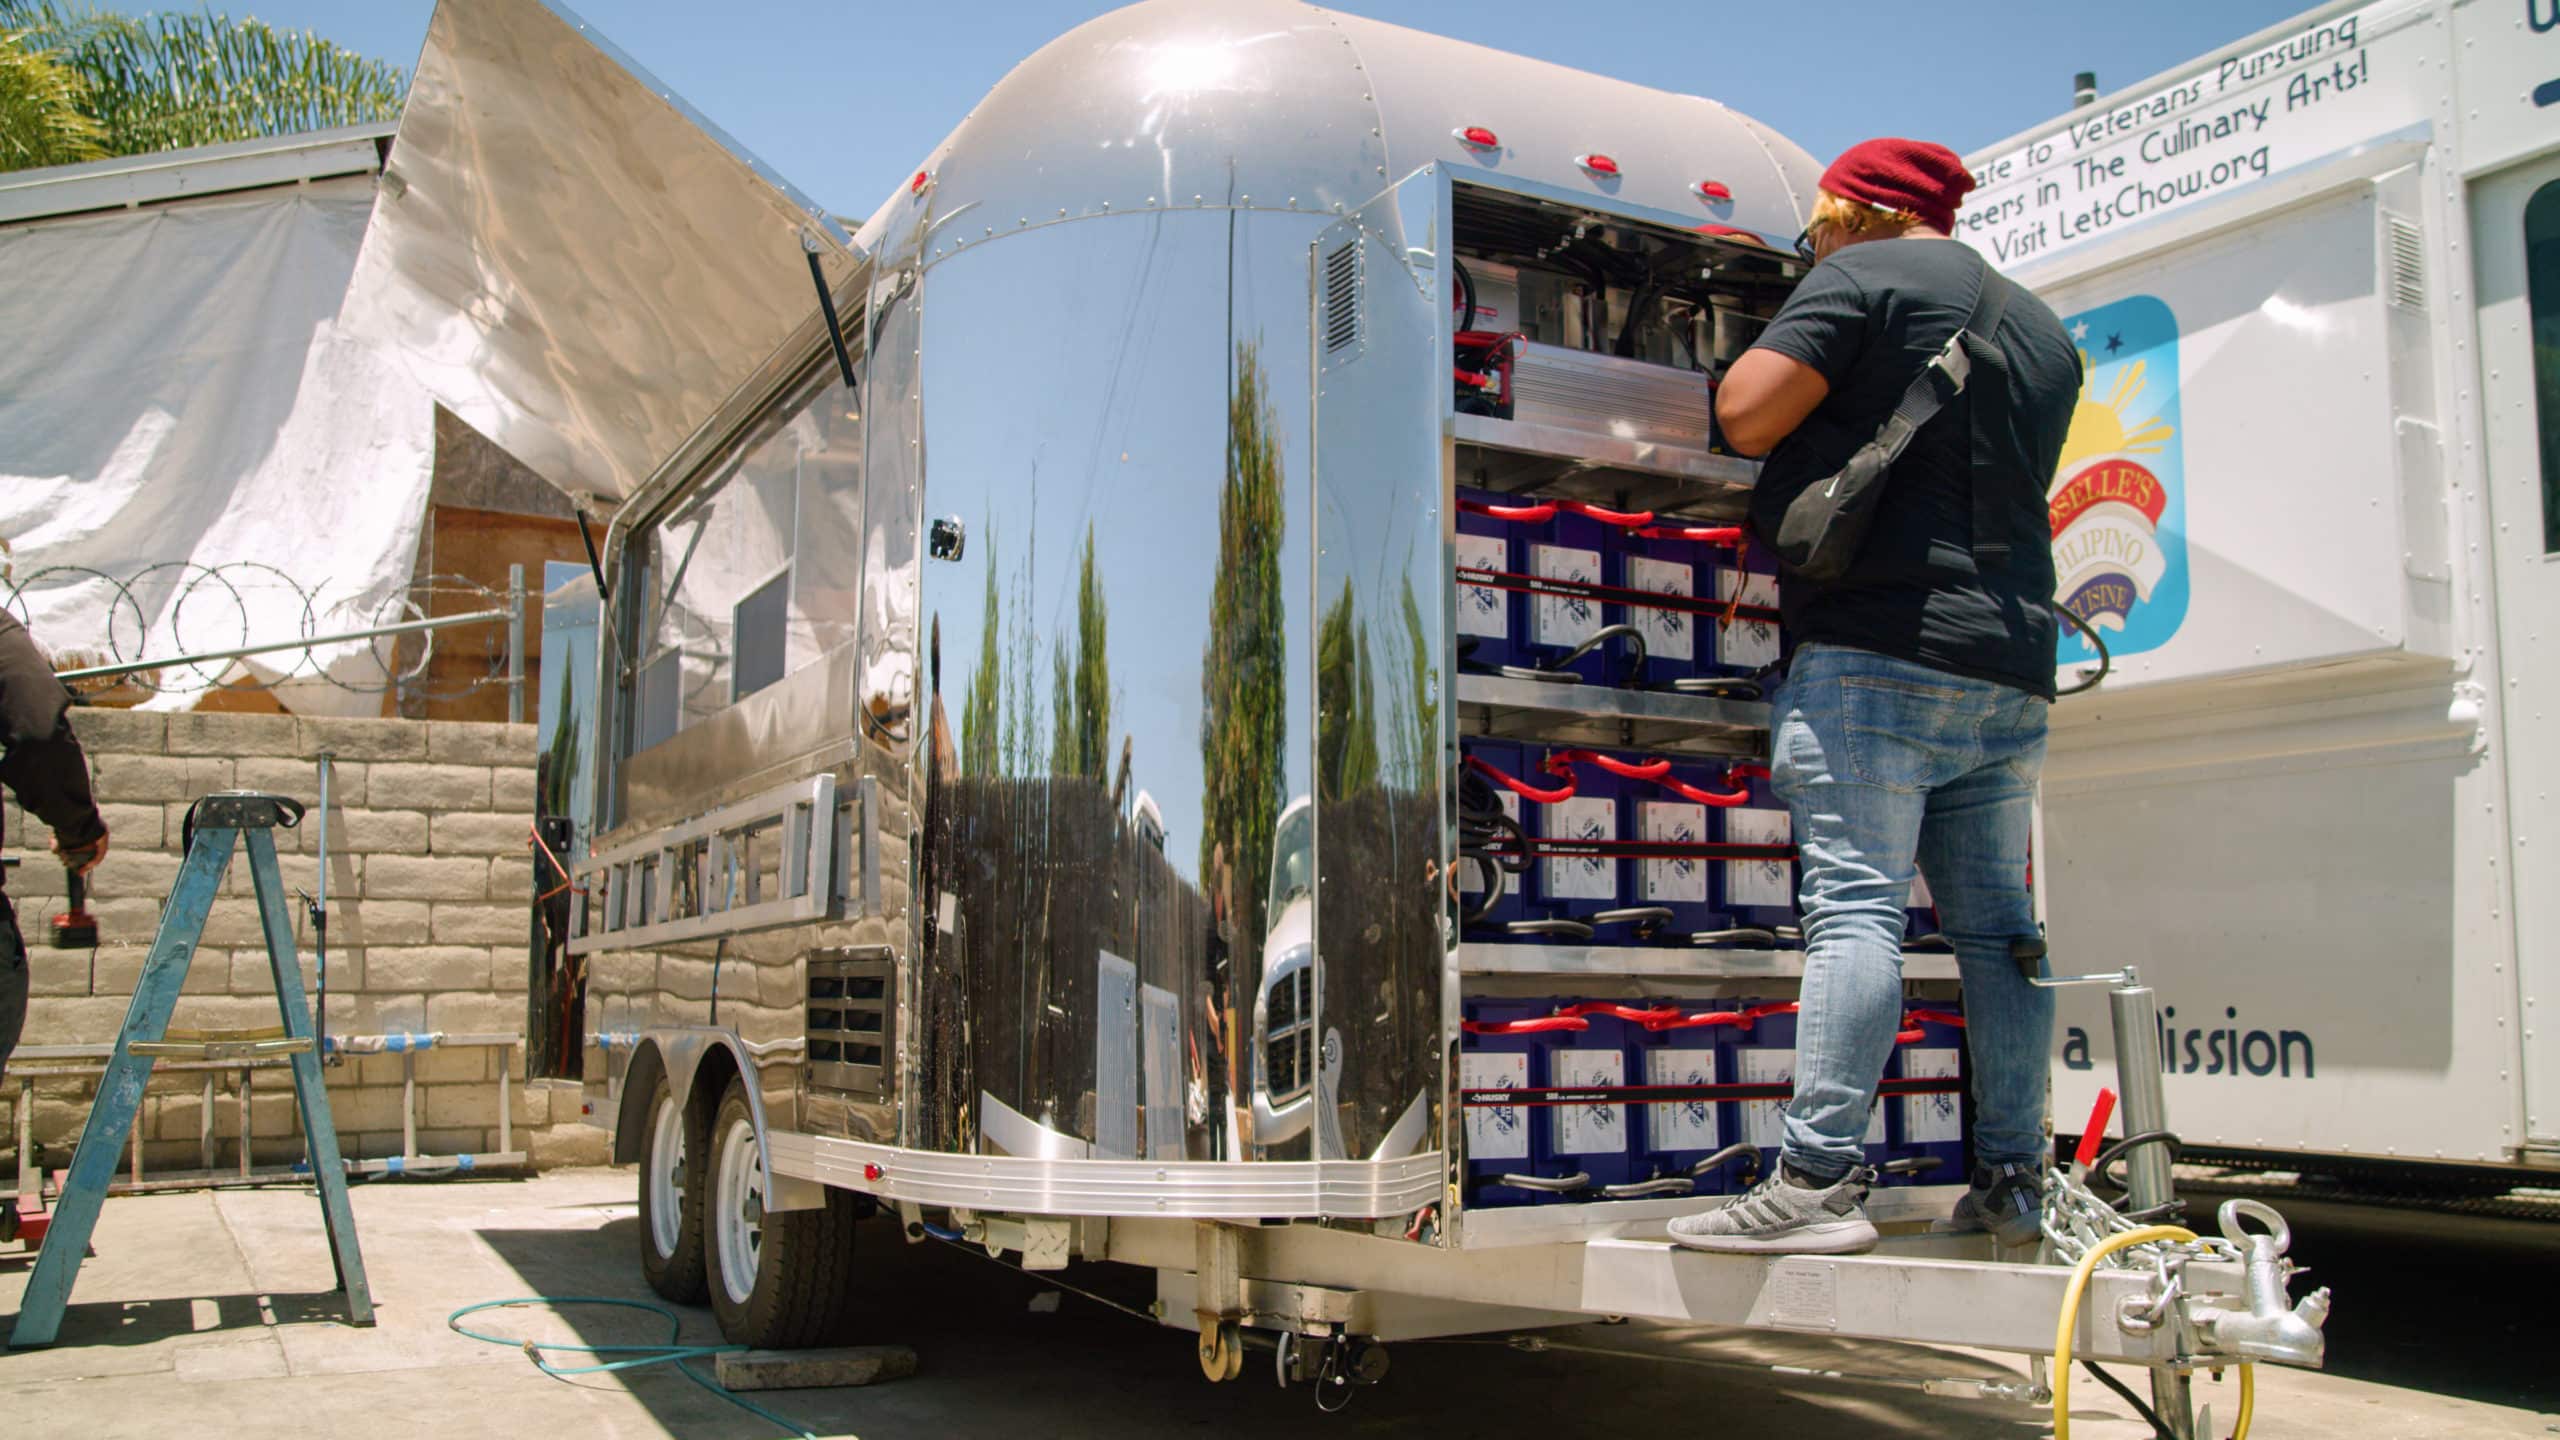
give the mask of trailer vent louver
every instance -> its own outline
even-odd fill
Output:
[[[1361,344],[1361,269],[1360,242],[1356,237],[1341,244],[1326,256],[1324,263],[1323,320],[1326,353],[1330,357]]]
[[[806,1043],[810,1084],[818,1088],[886,1096],[893,1071],[895,1002],[890,990],[894,966],[886,955],[872,951],[835,949],[812,953],[807,962]]]
[[[2388,290],[2392,304],[2414,311],[2425,310],[2425,277],[2423,243],[2419,227],[2414,221],[2395,215],[2385,215],[2385,239],[2389,269]]]

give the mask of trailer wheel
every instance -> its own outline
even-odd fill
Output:
[[[766,1213],[761,1146],[742,1081],[732,1078],[710,1127],[705,1204],[711,1302],[723,1335],[729,1342],[767,1349],[801,1348],[824,1343],[836,1337],[849,1305],[858,1201],[850,1192],[828,1187],[825,1204],[818,1209]]]
[[[704,1168],[697,1138],[690,1135],[686,1110],[661,1070],[649,1109],[638,1177],[641,1267],[649,1286],[662,1297],[680,1304],[700,1304],[707,1292],[703,1235]]]

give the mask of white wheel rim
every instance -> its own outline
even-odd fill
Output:
[[[721,1285],[732,1303],[745,1306],[751,1298],[759,1264],[763,1205],[760,1149],[751,1120],[741,1117],[723,1132],[717,1151],[717,1178],[714,1194],[714,1229],[720,1261]]]
[[[645,1178],[650,1201],[650,1239],[657,1256],[671,1259],[679,1246],[686,1175],[682,1114],[672,1095],[662,1094],[657,1100],[651,1123],[650,1163]]]

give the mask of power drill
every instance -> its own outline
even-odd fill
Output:
[[[78,870],[66,867],[68,910],[51,917],[51,945],[58,949],[95,948],[99,943],[99,929],[96,918],[85,910],[85,878]]]

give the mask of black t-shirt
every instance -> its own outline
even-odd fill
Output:
[[[1781,576],[1781,609],[1794,639],[1852,646],[2052,697],[2055,687],[2054,575],[2046,498],[2078,395],[2082,372],[2076,348],[2051,310],[2023,289],[2013,291],[1992,339],[2008,361],[2010,390],[2007,423],[1985,437],[2012,547],[2004,560],[1978,568],[1973,553],[1971,406],[1992,372],[1976,365],[1969,389],[1918,431],[1888,477],[1872,525],[1846,575],[1831,583]],[[1973,250],[1956,240],[1914,238],[1851,245],[1814,267],[1756,343],[1813,367],[1829,381],[1829,395],[1770,456],[1753,497],[1752,522],[1759,534],[1775,535],[1788,498],[1836,470],[1878,431],[1923,365],[1940,350],[1971,313],[1985,269]]]

